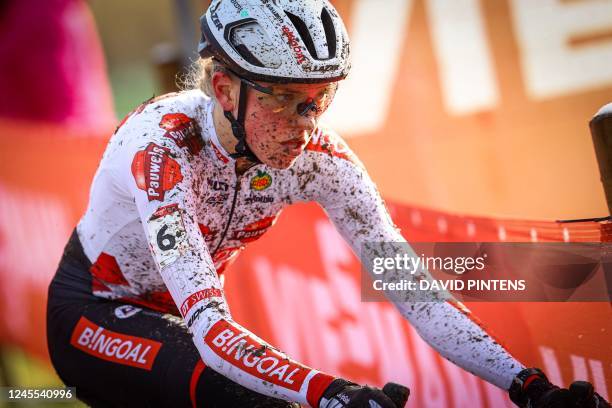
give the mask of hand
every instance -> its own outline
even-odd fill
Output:
[[[594,391],[592,384],[584,381],[574,381],[567,390],[551,384],[541,370],[533,368],[521,371],[515,378],[509,390],[511,400],[520,407],[543,408],[610,408],[610,404]]]
[[[569,390],[576,402],[576,406],[582,408],[610,408],[610,404],[605,399],[595,392],[592,384],[585,381],[575,381],[570,385]]]
[[[382,390],[373,387],[365,386],[361,386],[341,379],[337,379],[328,386],[319,403],[319,408],[404,408],[409,395],[409,389],[401,385],[393,383],[387,383]]]

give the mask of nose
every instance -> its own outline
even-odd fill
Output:
[[[308,98],[307,100],[297,105],[297,111],[298,115],[303,116],[305,116],[311,114],[311,112],[315,112],[317,108],[316,103],[313,98]]]
[[[315,128],[317,124],[317,120],[315,115],[305,115],[307,116],[296,115],[294,119],[295,126],[301,129],[304,129],[310,132]]]

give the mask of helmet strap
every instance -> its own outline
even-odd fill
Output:
[[[236,120],[231,111],[224,111],[224,116],[227,118],[231,125],[233,135],[237,139],[237,143],[235,147],[235,153],[230,154],[230,157],[235,159],[243,157],[254,163],[258,164],[262,162],[257,158],[248,145],[246,141],[246,131],[244,127],[246,108],[248,84],[244,81],[241,80],[240,84],[238,112],[238,116]]]

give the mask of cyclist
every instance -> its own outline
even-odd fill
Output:
[[[214,0],[201,20],[202,39],[199,45],[202,88],[152,99],[139,107],[123,121],[111,139],[92,184],[89,205],[70,240],[49,291],[48,318],[48,346],[55,369],[66,384],[77,387],[78,397],[95,406],[126,406],[287,407],[293,402],[318,408],[403,406],[407,395],[393,399],[390,391],[359,385],[316,370],[295,361],[233,321],[223,294],[223,271],[241,250],[271,227],[282,208],[298,201],[320,202],[348,243],[355,249],[365,242],[405,242],[394,226],[377,191],[361,163],[338,136],[317,122],[332,101],[338,82],[349,73],[349,41],[342,20],[328,0]],[[511,398],[521,406],[546,406],[551,400],[571,400],[579,391],[560,390],[549,383],[540,371],[525,368],[470,318],[469,313],[456,302],[407,303],[396,299],[396,306],[426,341],[445,357],[486,380],[511,391]],[[583,387],[590,402],[598,400],[588,383]]]

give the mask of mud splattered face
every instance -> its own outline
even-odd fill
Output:
[[[249,88],[245,124],[248,145],[258,158],[267,165],[274,168],[289,168],[302,152],[309,141],[320,117],[325,111],[333,99],[338,83],[312,84],[296,84],[278,85],[263,83],[260,84],[271,89],[273,94],[268,94]]]

